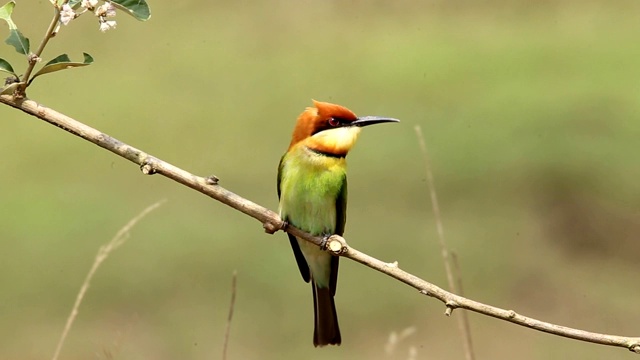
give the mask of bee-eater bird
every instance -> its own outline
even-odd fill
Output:
[[[346,219],[347,191],[346,164],[345,158],[350,149],[354,146],[362,127],[387,122],[398,122],[398,119],[370,116],[358,117],[347,108],[333,104],[313,100],[315,107],[309,107],[298,117],[289,148],[280,160],[277,183],[280,216],[286,222],[313,235],[327,237],[333,234],[343,235]],[[311,243],[288,234],[298,267],[305,282],[311,282],[314,302],[314,346],[340,345],[341,338],[334,300],[336,290],[339,258]]]

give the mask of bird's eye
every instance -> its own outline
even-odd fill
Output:
[[[333,126],[331,127],[336,127],[340,125],[340,121],[337,119],[332,117],[332,118],[329,119],[329,125]]]

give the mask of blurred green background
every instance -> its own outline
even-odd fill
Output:
[[[93,66],[49,75],[34,82],[29,97],[198,175],[216,174],[224,187],[274,210],[276,166],[289,141],[296,116],[315,99],[343,104],[358,114],[400,117],[401,124],[367,128],[349,158],[350,194],[346,237],[352,246],[386,261],[398,261],[401,267],[439,285],[447,286],[426,184],[425,169],[413,126],[421,125],[428,145],[448,243],[459,254],[466,296],[554,323],[605,333],[640,336],[640,288],[638,284],[640,244],[640,101],[640,3],[634,0],[428,1],[307,1],[252,2],[151,1],[152,19],[142,24],[120,12],[117,30],[101,34],[96,19],[84,15],[62,30],[43,54],[44,61],[65,52],[80,60],[82,50],[96,57]],[[144,207],[166,197],[167,203],[136,226],[129,241],[105,262],[92,283],[62,353],[62,359],[219,359],[229,304],[231,273],[238,270],[237,300],[229,347],[229,359],[407,359],[413,347],[419,359],[464,359],[455,319],[445,317],[443,304],[352,261],[342,260],[337,299],[343,346],[319,349],[312,348],[312,301],[309,286],[301,280],[285,234],[265,235],[259,222],[160,176],[144,177],[134,165],[32,117],[0,105],[0,203],[0,359],[50,359],[78,291],[99,247]],[[628,351],[554,337],[483,316],[469,315],[478,359],[597,359],[632,358]],[[13,17],[35,48],[52,15],[48,0],[19,2]],[[411,327],[417,329],[388,355],[384,349],[390,334]],[[0,54],[23,73],[22,57],[2,43]]]

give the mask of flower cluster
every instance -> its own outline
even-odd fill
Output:
[[[68,4],[64,4],[60,12],[60,17],[59,21],[64,25],[68,25],[70,21],[76,18],[80,14],[76,14],[72,8]]]
[[[107,1],[103,4],[99,6],[98,5],[99,0],[82,0],[80,4],[81,12],[76,12],[68,3],[63,5],[60,11],[60,23],[64,25],[68,25],[70,21],[76,18],[82,14],[88,11],[92,12],[98,19],[100,25],[99,27],[100,31],[105,32],[116,27],[116,20],[107,20],[108,18],[112,18],[116,16],[116,8],[111,2]]]

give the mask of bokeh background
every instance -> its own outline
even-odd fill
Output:
[[[401,124],[367,128],[349,158],[350,194],[346,237],[354,247],[386,261],[398,261],[403,268],[441,286],[447,286],[429,199],[424,164],[413,127],[420,124],[429,148],[447,240],[459,256],[466,296],[554,323],[605,333],[640,336],[640,240],[640,82],[640,3],[634,0],[426,1],[336,1],[151,1],[152,19],[143,24],[120,12],[117,30],[99,34],[96,19],[85,15],[63,28],[44,53],[44,61],[65,52],[80,60],[82,50],[95,56],[95,65],[38,78],[28,96],[165,160],[200,175],[217,174],[223,186],[273,210],[277,208],[275,182],[277,162],[287,146],[295,118],[314,99],[341,103],[361,115],[386,115],[402,119]],[[229,302],[232,271],[238,271],[237,303],[229,347],[229,359],[408,359],[414,350],[418,359],[464,359],[455,319],[445,317],[443,305],[398,282],[348,260],[342,260],[337,299],[343,346],[319,349],[312,348],[312,301],[309,286],[301,281],[285,234],[265,235],[259,222],[160,176],[142,176],[135,165],[14,109],[1,105],[0,162],[0,359],[50,359],[80,286],[100,246],[143,208],[163,198],[169,201],[135,227],[128,242],[109,257],[95,277],[62,353],[62,359],[220,359]],[[627,351],[552,336],[472,313],[469,320],[478,359],[625,359],[634,356]],[[19,2],[13,17],[35,48],[52,15],[48,0]],[[415,328],[389,355],[385,351],[390,333]],[[22,58],[4,43],[0,55],[23,72]]]

